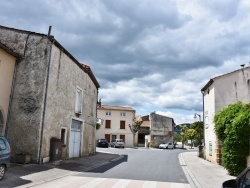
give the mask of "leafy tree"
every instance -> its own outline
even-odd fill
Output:
[[[139,129],[142,122],[143,121],[134,121],[132,125],[129,125],[131,131],[133,135],[133,147],[135,147],[135,136]]]
[[[193,145],[193,140],[196,134],[196,130],[192,129],[188,129],[187,132],[187,138],[191,140],[191,150]]]
[[[178,133],[174,132],[174,140],[177,142],[181,142],[182,138]]]
[[[182,143],[182,148],[184,148],[184,144],[187,140],[187,133],[188,127],[186,125],[182,125],[180,126],[181,130],[181,134],[180,132],[182,139],[181,138]]]
[[[233,175],[237,175],[245,168],[247,163],[246,158],[249,154],[249,149],[250,127],[250,105],[241,102],[237,102],[239,103],[229,105],[218,112],[214,117],[215,129],[215,133],[219,140],[221,140],[223,144],[222,151],[222,165],[228,170],[229,174]]]
[[[196,132],[194,139],[196,140],[194,141],[200,145],[202,144],[201,141],[204,137],[204,123],[200,121],[195,121],[197,122],[192,123],[190,128],[195,130]]]

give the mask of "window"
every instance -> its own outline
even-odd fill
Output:
[[[81,114],[82,113],[82,109],[83,97],[83,90],[81,88],[77,87],[76,93],[76,97],[75,110],[76,113]]]
[[[120,135],[120,139],[124,140],[122,141],[125,142],[125,135]]]
[[[121,116],[124,117],[126,116],[126,113],[125,112],[121,112]]]
[[[61,128],[61,142],[64,144],[66,144],[66,128]]]
[[[110,128],[111,126],[111,120],[105,120],[105,128]]]
[[[120,129],[125,129],[125,121],[120,121]]]
[[[106,111],[106,116],[111,116],[111,111]]]

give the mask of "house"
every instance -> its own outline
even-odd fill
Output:
[[[221,164],[221,142],[216,137],[214,130],[214,126],[213,119],[215,114],[219,111],[225,107],[230,104],[236,103],[240,101],[248,103],[250,102],[250,67],[246,67],[220,76],[215,77],[209,80],[207,84],[201,89],[203,96],[203,105],[204,123],[205,129],[204,127],[205,135],[205,158],[209,161],[214,163]]]
[[[125,143],[125,147],[133,147],[133,135],[131,131],[129,126],[133,124],[135,117],[135,111],[133,108],[129,107],[118,106],[102,105],[100,100],[99,103],[97,110],[97,115],[98,119],[102,120],[103,124],[101,125],[99,130],[96,131],[96,139],[100,139],[105,138],[110,143],[112,140],[117,139],[123,139]],[[135,141],[137,141],[137,134],[136,133]],[[137,142],[135,143],[137,146]]]
[[[54,152],[53,149],[58,150],[62,158],[69,158],[87,155],[95,152],[95,131],[97,112],[96,113],[99,84],[89,66],[80,63],[50,34],[51,28],[49,30],[48,34],[44,34],[0,26],[0,88],[0,113],[1,133],[8,137],[12,150],[15,159],[16,154],[25,153],[30,154],[32,162],[37,163],[48,162]],[[51,148],[52,140],[60,140],[64,144],[57,148]]]
[[[166,142],[173,142],[174,140],[174,125],[175,127],[174,119],[172,118],[156,114],[155,112],[151,113],[150,114],[150,115],[142,117],[142,125],[143,125],[145,121],[147,125],[149,120],[150,126],[149,130],[150,134],[149,135],[145,135],[145,143],[146,147],[148,142],[151,147],[158,147],[161,143]]]

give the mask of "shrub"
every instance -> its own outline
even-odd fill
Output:
[[[238,175],[241,171],[245,169],[247,163],[246,160],[247,155],[249,155],[249,149],[250,127],[250,108],[249,104],[245,104],[239,101],[238,103],[230,105],[224,108],[216,114],[214,118],[215,128],[215,133],[219,140],[221,140],[223,144],[222,151],[222,164],[228,171],[230,175]]]

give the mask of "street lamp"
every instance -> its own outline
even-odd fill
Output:
[[[195,120],[197,117],[198,116],[199,116],[199,120],[201,123],[201,115],[195,113],[194,116]]]

